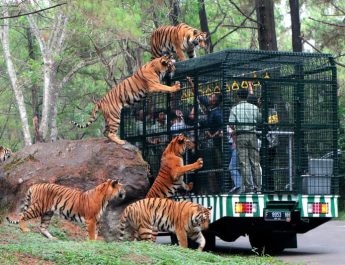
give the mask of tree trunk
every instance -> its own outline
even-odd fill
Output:
[[[31,100],[33,116],[34,136],[34,143],[38,142],[42,142],[42,137],[39,133],[39,97],[38,90],[39,90],[36,84],[32,84],[31,91],[32,100]],[[35,53],[33,46],[33,40],[30,28],[27,28],[28,49],[29,54],[29,58],[33,60],[36,60]]]
[[[275,27],[274,14],[274,5],[273,0],[255,0],[256,7],[257,19],[259,28],[258,32],[258,36],[259,46],[260,50],[278,50],[277,43]]]
[[[179,16],[179,5],[178,0],[170,0],[170,8],[169,17],[173,25],[175,26],[179,24],[178,18]]]
[[[292,37],[292,47],[294,52],[302,52],[302,44],[300,28],[301,28],[300,21],[300,17],[299,10],[300,12],[299,5],[299,0],[289,0],[291,17]]]
[[[206,32],[208,37],[207,42],[207,53],[212,53],[213,51],[213,47],[210,33],[208,23],[206,11],[205,4],[204,0],[198,0],[199,4],[199,17],[201,29],[204,32]]]
[[[10,51],[9,40],[9,24],[8,19],[2,20],[1,33],[1,37],[4,56],[6,62],[7,68],[11,83],[15,96],[20,116],[21,121],[24,140],[25,145],[28,146],[32,144],[30,131],[29,128],[27,114],[25,105],[24,100],[23,93],[19,85],[18,85],[16,72],[13,64],[11,55]],[[3,16],[8,16],[8,12],[6,9],[3,13]]]

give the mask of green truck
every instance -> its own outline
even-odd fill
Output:
[[[144,158],[151,166],[152,182],[157,174],[162,153],[173,136],[179,133],[187,134],[195,144],[195,149],[188,151],[184,158],[185,164],[191,163],[201,156],[205,165],[199,170],[185,175],[185,182],[194,182],[194,189],[189,192],[182,191],[176,196],[176,200],[190,200],[213,208],[210,227],[205,233],[208,249],[214,248],[216,236],[231,243],[241,236],[248,236],[253,249],[261,253],[276,253],[288,248],[297,248],[297,233],[304,233],[338,216],[339,170],[338,129],[339,131],[337,88],[337,75],[334,59],[331,55],[323,54],[244,50],[233,50],[229,49],[177,63],[174,77],[166,80],[169,85],[177,81],[181,82],[181,90],[173,94],[153,94],[133,107],[124,110],[122,114],[121,137],[134,144],[141,150]],[[262,187],[259,193],[232,192],[237,182],[243,180],[243,173],[254,175],[252,168],[253,161],[249,161],[250,172],[243,170],[243,157],[235,163],[230,164],[233,155],[237,122],[228,122],[231,109],[238,104],[237,91],[248,90],[247,101],[255,105],[260,109],[261,117],[257,123],[248,125],[254,126],[258,144],[261,174]],[[217,104],[212,104],[212,97],[216,98]],[[241,179],[234,179],[239,174]]]

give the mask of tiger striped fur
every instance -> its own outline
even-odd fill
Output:
[[[176,234],[180,246],[185,248],[188,247],[187,237],[191,239],[199,244],[198,250],[202,251],[206,242],[204,237],[201,231],[208,228],[211,208],[208,209],[198,204],[187,201],[178,202],[165,198],[146,198],[133,203],[126,207],[121,216],[119,228],[120,232],[119,240],[123,240],[126,228],[130,226],[132,232],[137,240],[145,240],[152,241],[152,231],[154,227],[158,228],[158,231],[165,232],[172,232]]]
[[[151,51],[153,58],[159,57],[166,53],[170,54],[176,52],[177,56],[180,61],[186,60],[184,53],[185,51],[190,59],[196,57],[195,48],[201,47],[204,48],[206,47],[206,33],[200,31],[186,24],[182,23],[176,26],[162,26],[157,29],[152,33],[151,38]]]
[[[119,84],[111,89],[103,98],[96,102],[88,122],[84,126],[72,121],[74,125],[80,128],[85,128],[92,124],[96,119],[96,113],[100,110],[103,114],[106,125],[104,135],[112,141],[122,145],[126,142],[122,140],[117,136],[118,129],[120,124],[120,117],[122,108],[128,105],[131,105],[135,102],[146,96],[147,93],[158,92],[175,92],[180,89],[180,85],[178,81],[172,86],[167,86],[159,83],[167,72],[171,74],[175,71],[174,59],[173,61],[169,56],[162,56],[162,57],[155,59],[141,67],[139,70],[130,77],[124,80]]]
[[[183,163],[183,155],[187,149],[191,149],[194,148],[194,144],[190,141],[188,137],[182,134],[174,137],[168,145],[163,153],[161,160],[161,164],[159,172],[152,186],[148,192],[145,198],[154,198],[158,197],[160,198],[171,197],[175,195],[177,189],[181,187],[188,191],[192,189],[193,183],[186,184],[183,180],[183,175],[188,172],[202,168],[203,164],[202,158],[200,158],[195,162],[191,164],[185,165]]]
[[[16,224],[19,224],[20,229],[24,232],[31,231],[25,226],[25,221],[39,217],[41,218],[40,232],[49,239],[53,239],[53,237],[47,230],[54,212],[57,212],[67,220],[85,223],[87,227],[88,235],[90,240],[95,240],[97,236],[96,225],[107,205],[109,200],[115,198],[124,199],[125,195],[125,191],[122,184],[119,183],[118,180],[111,180],[109,179],[93,189],[84,192],[67,187],[49,183],[35,184],[30,187],[27,191],[22,211],[19,216],[19,220],[14,221],[7,217],[8,222]]]
[[[12,153],[11,149],[1,146],[0,147],[0,162],[4,162],[6,160],[11,157]]]

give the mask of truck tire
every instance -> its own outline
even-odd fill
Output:
[[[262,232],[260,233],[253,233],[249,234],[249,240],[252,247],[253,252],[254,252],[258,255],[264,255],[268,254],[269,255],[273,255],[281,253],[285,248],[285,247],[278,238],[274,237],[270,232],[266,233]]]

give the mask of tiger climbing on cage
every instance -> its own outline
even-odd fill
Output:
[[[180,90],[180,83],[178,82],[171,86],[167,86],[160,83],[167,72],[171,75],[175,72],[174,60],[169,56],[162,56],[151,61],[143,66],[135,73],[130,77],[124,80],[116,86],[111,89],[102,99],[94,102],[95,106],[88,121],[85,125],[81,125],[74,121],[71,122],[79,128],[85,128],[91,125],[96,119],[96,114],[98,111],[102,111],[106,124],[104,134],[107,137],[112,141],[121,145],[125,144],[125,141],[120,139],[117,134],[120,123],[121,113],[122,108],[126,106],[131,105],[138,101],[149,93],[158,92],[169,92],[171,93]]]

